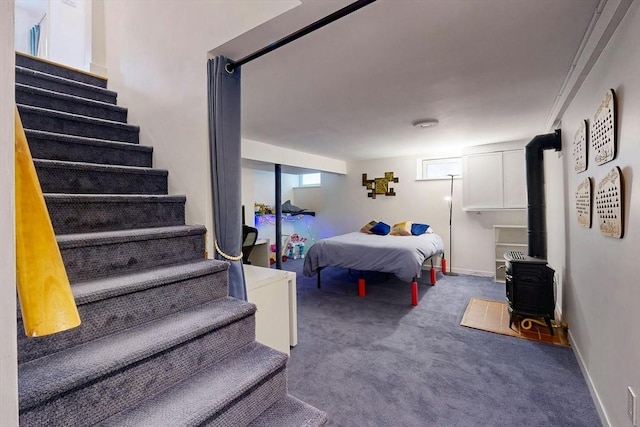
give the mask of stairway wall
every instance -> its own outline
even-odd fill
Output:
[[[3,255],[0,259],[0,327],[0,368],[0,414],[2,414],[2,423],[8,427],[18,426],[17,352],[15,326],[17,321],[14,315],[16,308],[14,220],[15,207],[14,188],[14,101],[15,58],[14,47],[14,0],[0,2],[0,100],[0,171],[0,245]]]

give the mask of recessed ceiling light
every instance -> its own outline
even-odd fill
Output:
[[[413,122],[413,126],[417,128],[431,128],[437,126],[440,122],[436,119],[422,119]]]

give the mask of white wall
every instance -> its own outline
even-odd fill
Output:
[[[2,248],[2,256],[0,256],[0,412],[3,426],[12,427],[18,425],[17,358],[16,329],[16,302],[14,221],[15,211],[14,186],[14,79],[15,72],[14,33],[14,1],[0,1],[0,101],[0,162],[0,244]]]
[[[554,153],[545,153],[549,236],[549,260],[562,265],[560,286],[563,314],[568,322],[571,341],[596,400],[608,426],[632,426],[626,414],[628,384],[640,395],[640,220],[640,67],[640,2],[635,0],[562,117],[563,154],[559,157]],[[620,167],[624,176],[625,234],[622,239],[605,237],[599,232],[597,215],[593,207],[593,226],[589,230],[578,225],[574,205],[576,187],[586,177],[592,177],[595,189],[598,182],[614,166]],[[599,167],[593,160],[593,150],[589,147],[587,171],[578,174],[574,172],[571,145],[580,121],[586,118],[590,123],[608,88],[614,88],[617,98],[618,128],[618,146],[616,159]],[[564,185],[549,185],[562,181]]]
[[[449,212],[448,203],[445,199],[450,193],[450,180],[415,181],[416,157],[400,157],[398,158],[370,160],[348,163],[348,175],[322,173],[322,187],[318,189],[295,189],[297,205],[311,208],[317,212],[316,225],[320,238],[358,230],[366,223],[372,220],[384,221],[390,225],[407,220],[430,224],[443,239],[447,256],[452,262],[451,266],[455,272],[492,276],[494,269],[494,246],[493,224],[526,225],[526,211],[488,211],[480,213],[462,211],[462,181],[454,178],[453,215],[453,258],[449,253]],[[391,185],[395,190],[396,196],[377,195],[375,200],[366,196],[368,192],[362,185],[362,174],[367,173],[368,178],[382,177],[387,171],[393,171],[400,181]]]
[[[346,173],[346,161],[339,160],[313,154],[306,153],[291,149],[276,146],[256,141],[242,138],[242,158],[245,159],[297,167],[342,174]]]
[[[72,0],[68,3],[61,0],[49,0],[48,14],[46,18],[48,27],[48,59],[76,68],[88,70],[88,66],[90,58],[86,58],[86,48],[87,42],[86,38],[87,2],[80,0]]]
[[[119,92],[119,104],[129,108],[129,123],[141,125],[141,144],[154,146],[154,166],[169,170],[169,193],[187,195],[187,222],[207,225],[209,254],[212,254],[213,230],[209,165],[207,99],[207,51],[300,4],[299,0],[284,0],[264,2],[245,0],[222,0],[213,2],[204,0],[160,2],[119,0],[104,1],[104,21],[105,65],[109,79],[109,88]]]

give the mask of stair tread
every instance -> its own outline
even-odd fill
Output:
[[[169,389],[142,402],[139,406],[111,417],[99,425],[106,426],[152,426],[169,425],[173,426],[190,425],[200,425],[210,420],[212,416],[231,406],[240,398],[268,377],[285,368],[288,359],[287,355],[253,341],[217,363],[198,372]]]
[[[117,93],[108,89],[97,86],[87,83],[85,83],[55,75],[47,73],[16,65],[15,67],[16,73],[29,74],[36,76],[40,78],[65,84],[84,88],[85,89],[106,94],[110,96],[117,96]]]
[[[61,92],[20,83],[16,83],[16,88],[30,92],[56,98],[88,104],[116,111],[126,112],[127,108],[103,101],[95,100]]]
[[[47,74],[59,76],[73,80],[82,82],[84,78],[99,83],[90,83],[83,81],[88,84],[96,85],[99,87],[107,88],[108,77],[97,73],[74,67],[44,58],[31,55],[25,52],[16,51],[16,65],[24,68],[42,72]],[[55,72],[74,75],[72,77],[66,77],[61,74],[56,74]],[[50,70],[48,71],[43,71],[37,68],[40,67],[44,67]]]
[[[84,304],[125,294],[136,292],[168,283],[211,274],[228,269],[228,263],[215,260],[202,260],[183,264],[166,266],[115,276],[74,283],[72,289],[77,304]]]
[[[44,114],[61,118],[67,120],[74,120],[89,123],[135,131],[139,130],[139,126],[117,121],[109,120],[87,116],[39,107],[22,104],[16,104],[20,111],[30,111],[34,113]]]
[[[20,408],[28,408],[79,387],[83,384],[92,382],[151,356],[255,313],[255,305],[229,297],[226,297],[180,312],[83,344],[48,355],[19,365]]]
[[[271,406],[261,414],[258,418],[248,425],[248,427],[270,427],[274,426],[283,427],[305,427],[320,426],[326,423],[327,419],[327,414],[308,404],[288,394],[286,397],[280,400]]]
[[[125,142],[102,139],[57,133],[45,131],[29,129],[25,129],[25,133],[28,141],[30,135],[37,137],[53,139],[75,143],[79,143],[88,145],[103,146],[113,146],[114,148],[138,151],[153,152],[153,148],[149,146]]]
[[[47,201],[60,202],[89,202],[112,203],[120,203],[124,202],[129,203],[159,202],[176,203],[181,203],[186,201],[186,196],[182,195],[158,195],[136,194],[79,194],[57,193],[44,193],[44,196]]]
[[[131,166],[93,163],[43,159],[34,158],[33,161],[36,166],[39,164],[43,166],[68,169],[94,170],[107,171],[123,173],[141,173],[157,175],[168,175],[168,171],[164,169],[153,168],[151,167]]]
[[[208,259],[181,264],[176,264],[152,268],[140,271],[72,283],[72,290],[76,304],[81,305],[143,290],[182,280],[211,274],[228,269],[228,263],[216,260]],[[18,305],[17,310],[17,319],[22,319],[22,313]]]
[[[201,225],[183,225],[179,226],[157,227],[97,232],[85,233],[62,234],[55,236],[60,249],[74,248],[74,247],[116,243],[155,239],[166,237],[171,237],[202,234],[206,233],[206,228]]]

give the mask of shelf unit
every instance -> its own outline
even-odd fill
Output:
[[[527,227],[515,225],[494,225],[495,257],[495,273],[494,277],[496,282],[505,282],[505,264],[504,253],[511,251],[520,251],[526,254],[527,246]]]

